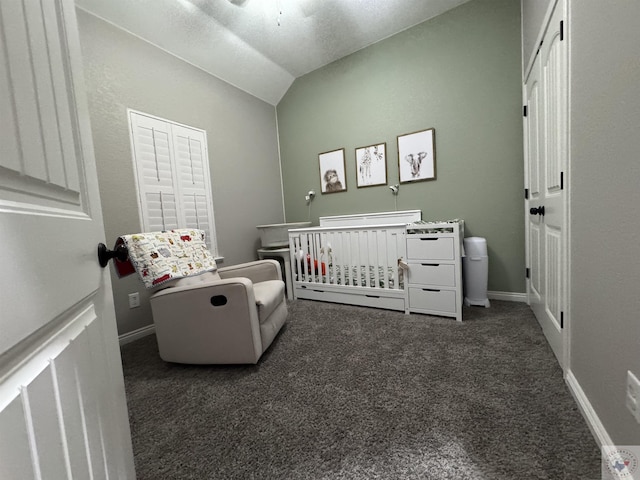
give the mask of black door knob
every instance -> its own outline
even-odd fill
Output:
[[[534,207],[530,208],[530,214],[533,215],[539,215],[544,216],[545,214],[545,208],[544,206],[540,206],[538,207]]]

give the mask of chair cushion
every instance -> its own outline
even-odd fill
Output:
[[[210,272],[205,272],[198,275],[194,275],[185,277],[170,281],[169,286],[173,287],[177,287],[197,285],[214,281],[221,280],[220,276],[217,271],[208,271]]]
[[[264,322],[285,298],[285,286],[283,280],[269,280],[253,284],[254,293],[258,310],[258,314],[260,323]]]

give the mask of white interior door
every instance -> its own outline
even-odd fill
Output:
[[[560,0],[553,11],[541,45],[525,84],[527,115],[525,121],[526,169],[529,195],[526,201],[527,221],[527,255],[529,270],[529,301],[551,347],[559,361],[563,366],[563,340],[566,270],[566,242],[564,173],[566,169],[567,121],[567,91],[566,42],[564,38],[564,2]]]
[[[0,151],[0,264],[3,270],[0,285],[0,476],[3,480],[39,478],[63,479],[135,478],[134,468],[109,273],[98,266],[97,245],[105,239],[85,94],[77,28],[73,0],[50,0],[39,2],[28,0],[0,1]]]

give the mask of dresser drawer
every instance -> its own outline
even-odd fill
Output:
[[[456,290],[431,289],[427,289],[409,286],[409,307],[410,311],[426,312],[433,313],[443,313],[456,314]]]
[[[455,265],[451,264],[443,264],[422,262],[424,263],[410,263],[408,273],[408,282],[412,284],[435,285],[451,287],[456,287],[455,274]]]
[[[450,260],[454,260],[454,239],[450,237],[422,237],[418,238],[407,238],[407,255],[408,259]]]

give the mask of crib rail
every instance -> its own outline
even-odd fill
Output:
[[[332,285],[364,289],[404,290],[403,274],[398,265],[399,260],[406,260],[406,224],[392,224],[392,225],[337,227],[320,227],[296,229],[289,230],[289,237],[292,275],[296,286],[313,284]]]

